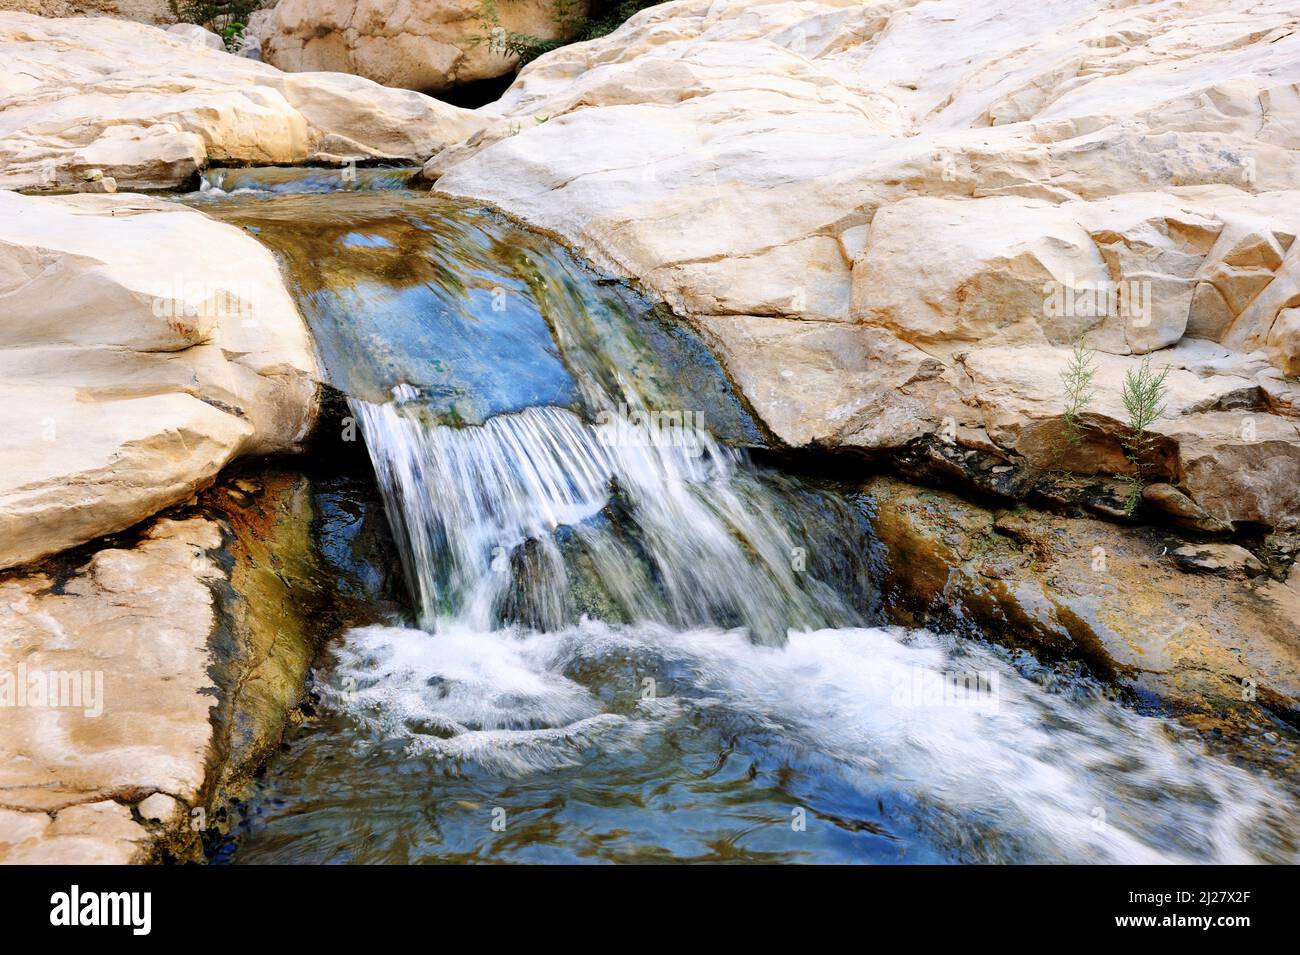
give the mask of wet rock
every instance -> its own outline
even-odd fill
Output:
[[[1063,517],[1026,508],[992,511],[949,493],[924,490],[884,477],[871,480],[862,491],[863,506],[883,551],[882,590],[887,611],[897,624],[955,629],[1031,650],[1045,659],[1083,659],[1097,676],[1139,693],[1154,695],[1176,710],[1242,725],[1272,718],[1255,710],[1259,704],[1293,722],[1300,720],[1300,650],[1294,638],[1294,621],[1300,618],[1300,578],[1294,574],[1285,584],[1266,576],[1186,574],[1167,555],[1185,545],[1165,532],[1144,528],[1133,531],[1091,518]],[[1241,568],[1251,564],[1238,555]]]
[[[1253,554],[1238,545],[1222,543],[1200,543],[1181,546],[1171,551],[1170,555],[1179,568],[1190,572],[1215,574],[1224,576],[1251,577],[1259,576],[1265,572],[1265,567]]]
[[[217,584],[217,602],[222,614],[221,625],[212,635],[212,662],[209,673],[217,688],[217,701],[212,712],[214,758],[210,764],[205,792],[209,804],[215,806],[227,801],[280,743],[286,722],[303,695],[307,670],[319,641],[328,631],[328,619],[314,616],[326,583],[320,570],[319,557],[312,535],[314,512],[309,481],[300,475],[272,469],[259,481],[237,478],[210,489],[200,503],[230,530],[221,553],[229,569],[225,582]],[[236,498],[229,493],[232,484],[243,489]]]

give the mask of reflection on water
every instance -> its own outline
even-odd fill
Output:
[[[541,405],[588,408],[596,397],[638,395],[651,407],[698,411],[711,432],[735,443],[758,444],[762,438],[708,350],[683,324],[661,317],[644,298],[621,284],[608,283],[559,246],[492,211],[460,201],[406,191],[298,193],[280,186],[224,197],[195,196],[190,201],[205,212],[247,229],[281,256],[293,292],[311,327],[330,383],[352,397],[376,403],[387,401],[399,385],[416,387],[433,421],[479,424],[494,415]],[[255,181],[262,170],[225,170]]]
[[[795,632],[783,648],[755,646],[740,632],[588,624],[554,633],[453,630],[436,634],[378,626],[350,632],[337,651],[337,665],[323,693],[328,716],[295,740],[283,762],[261,784],[241,838],[240,862],[600,861],[1043,862],[1296,862],[1296,799],[1275,784],[1210,756],[1185,730],[1110,702],[1087,680],[1045,688],[1035,664],[977,644],[921,633],[867,629]],[[932,674],[979,674],[989,694],[930,695]]]
[[[420,171],[420,167],[366,168],[350,164],[334,168],[272,167],[234,168],[210,168],[201,175],[199,199],[216,199],[234,195],[291,194],[313,193],[318,194],[359,191],[405,190]]]

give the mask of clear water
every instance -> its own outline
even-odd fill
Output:
[[[412,599],[411,616],[349,631],[334,641],[318,676],[319,715],[298,732],[252,796],[227,854],[236,862],[525,861],[1142,862],[1294,862],[1300,849],[1295,794],[1283,782],[1236,764],[1169,720],[1127,710],[1086,677],[1048,680],[1041,664],[973,640],[886,628],[872,587],[870,534],[851,497],[755,466],[744,449],[760,436],[712,361],[685,332],[669,330],[632,292],[611,289],[561,250],[484,211],[418,195],[295,195],[246,193],[204,202],[256,232],[285,258],[336,383],[349,394],[373,463]]]

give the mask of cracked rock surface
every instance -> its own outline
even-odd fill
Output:
[[[1073,339],[1084,334],[1100,368],[1082,467],[1121,475],[1128,466],[1118,439],[1124,378],[1144,360],[1171,368],[1169,406],[1152,429],[1166,441],[1168,461],[1157,472],[1209,526],[1300,526],[1300,95],[1300,5],[1293,0],[1157,0],[1141,3],[914,0],[679,0],[645,10],[607,37],[558,49],[526,66],[480,133],[431,157],[424,172],[440,191],[489,201],[570,241],[605,269],[637,279],[701,329],[779,443],[898,453],[915,442],[959,440],[1016,478],[1042,468],[1057,454],[1065,393],[1060,379]]]
[[[300,444],[314,419],[319,375],[308,330],[284,287],[275,259],[257,241],[240,230],[173,203],[131,194],[34,197],[0,191],[0,449],[6,465],[0,475],[0,568],[17,565],[119,531],[192,495],[237,456],[291,451]]]

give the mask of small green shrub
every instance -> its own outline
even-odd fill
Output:
[[[1138,370],[1127,372],[1121,397],[1128,416],[1125,432],[1121,440],[1126,455],[1133,465],[1134,472],[1124,478],[1130,488],[1125,503],[1125,511],[1131,515],[1137,508],[1145,482],[1145,464],[1159,437],[1148,429],[1165,411],[1165,384],[1169,371],[1167,366],[1157,374],[1151,367],[1149,358],[1144,358]]]
[[[1070,360],[1060,375],[1065,394],[1063,419],[1064,430],[1058,456],[1058,466],[1065,453],[1081,442],[1084,430],[1081,415],[1090,403],[1093,396],[1092,382],[1095,376],[1093,361],[1095,352],[1088,348],[1084,335],[1080,334],[1073,344]]]
[[[250,14],[263,6],[263,0],[169,0],[172,11],[181,21],[204,26],[221,36],[228,50],[238,51]]]

